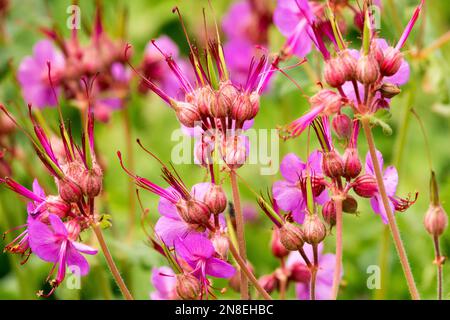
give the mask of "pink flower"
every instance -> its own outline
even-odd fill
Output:
[[[227,262],[215,257],[216,253],[213,245],[209,239],[199,234],[193,233],[183,239],[179,238],[175,240],[174,245],[177,255],[183,259],[193,269],[192,274],[200,280],[205,288],[208,286],[209,282],[205,276],[210,276],[220,278],[231,278],[236,272],[235,268]]]
[[[331,293],[335,263],[335,254],[322,254],[323,244],[321,243],[318,247],[318,260],[319,268],[317,272],[315,292],[316,294],[315,298],[318,300],[326,300],[331,298]],[[296,283],[296,292],[298,299],[305,300],[310,300],[310,279],[305,276],[305,281]],[[286,263],[286,267],[291,269],[295,267],[296,264],[307,265],[297,250],[290,254]],[[312,246],[306,243],[303,248],[307,256],[312,263],[313,260],[313,253]]]
[[[292,153],[285,156],[280,166],[280,170],[285,180],[275,182],[272,189],[274,198],[277,204],[282,210],[292,212],[294,220],[298,223],[302,223],[305,216],[305,211],[307,207],[306,202],[306,196],[304,193],[302,185],[303,185],[307,172],[307,165],[312,175],[318,183],[316,187],[318,191],[314,199],[319,204],[324,204],[328,199],[328,195],[324,188],[320,186],[320,180],[323,178],[321,165],[322,161],[322,154],[318,151],[314,151],[310,156],[308,160],[308,164],[304,163],[299,157]]]
[[[176,279],[175,274],[170,267],[163,266],[158,268],[153,268],[151,278],[151,282],[156,290],[150,293],[150,298],[153,300],[173,300],[177,298],[176,289]]]
[[[60,73],[63,72],[65,65],[65,61],[63,55],[56,49],[51,41],[47,40],[40,40],[33,48],[33,56],[28,56],[23,59],[18,70],[18,79],[21,86],[23,95],[26,102],[36,107],[41,108],[49,106],[55,106],[57,102],[50,84],[49,77],[49,68],[48,63],[50,63],[52,81],[57,82]],[[58,93],[59,89],[54,88]]]
[[[312,31],[309,24],[314,18],[310,3],[306,0],[278,0],[277,7],[274,14],[274,23],[280,31],[287,39],[288,46],[292,51],[292,53],[300,57],[304,57],[311,51],[313,43],[311,39]]]
[[[52,271],[58,266],[57,275],[53,287],[55,288],[64,280],[66,272],[66,267],[69,267],[72,272],[78,272],[81,276],[86,275],[89,271],[89,265],[87,261],[81,253],[92,255],[96,254],[97,250],[86,245],[75,241],[78,237],[79,231],[79,225],[77,229],[77,224],[68,226],[71,223],[77,223],[73,220],[64,224],[58,216],[51,214],[48,218],[50,225],[47,225],[35,219],[28,219],[28,229],[30,246],[33,252],[40,258],[45,261],[54,263]]]

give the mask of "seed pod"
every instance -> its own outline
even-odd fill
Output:
[[[193,128],[201,119],[200,114],[198,110],[195,105],[192,104],[187,102],[178,102],[180,101],[173,103],[174,108],[178,119],[181,124],[189,128]]]
[[[336,206],[334,201],[333,200],[329,200],[323,205],[322,210],[322,216],[325,222],[332,227],[336,224]]]
[[[313,244],[317,244],[323,241],[326,236],[326,226],[316,214],[307,214],[303,224],[303,238],[306,243]]]
[[[176,291],[179,298],[183,300],[196,300],[200,299],[201,295],[201,284],[199,280],[193,276],[189,274],[181,274],[176,276]]]
[[[355,77],[356,70],[357,60],[353,55],[351,55],[348,49],[346,49],[340,52],[339,53],[339,61],[342,66],[346,81],[350,81],[354,79]]]
[[[378,63],[372,54],[367,55],[362,55],[358,60],[356,70],[356,79],[360,82],[364,84],[372,84],[376,82],[380,76],[380,72]]]
[[[352,121],[347,115],[343,114],[336,114],[333,118],[332,122],[332,126],[335,132],[339,139],[346,139],[346,140],[350,139],[352,132],[353,127],[352,122]]]
[[[213,117],[219,118],[223,118],[229,115],[234,104],[236,100],[239,96],[239,92],[233,84],[229,81],[220,83],[219,90],[217,94],[217,102],[215,105],[216,107],[211,109],[211,113]]]
[[[59,194],[61,198],[62,199],[68,203],[76,203],[81,200],[82,196],[82,191],[80,187],[75,183],[71,180],[67,178],[58,181],[58,184]]]
[[[271,246],[271,250],[273,255],[278,258],[282,258],[286,257],[289,253],[289,249],[288,251],[285,246],[281,243],[280,238],[280,232],[278,228],[274,228],[273,232],[272,233]]]
[[[286,222],[279,230],[280,234],[280,241],[287,250],[291,251],[295,251],[302,247],[304,242],[303,239],[303,233],[301,229],[291,223]]]
[[[343,200],[342,205],[343,212],[350,213],[355,213],[357,212],[358,204],[356,200],[353,196],[349,195],[347,195],[347,197]]]
[[[247,151],[245,146],[245,142],[243,137],[233,135],[228,137],[223,141],[221,151],[222,156],[225,163],[227,164],[229,168],[234,169],[240,168],[245,162],[247,158]]]
[[[205,226],[209,224],[210,215],[211,213],[208,207],[203,202],[193,199],[185,201],[180,201],[177,205],[177,210],[181,217],[186,223],[196,225]]]
[[[356,148],[347,148],[344,153],[343,157],[344,165],[344,172],[343,176],[348,179],[352,179],[357,177],[360,173],[362,169],[362,165]]]
[[[430,235],[438,237],[442,235],[446,229],[448,224],[448,219],[447,215],[445,211],[441,205],[435,205],[431,204],[425,216],[424,221],[424,225],[426,230]]]
[[[385,98],[389,99],[394,97],[400,93],[401,92],[400,88],[396,85],[388,83],[383,83],[379,91],[381,94],[383,98]]]
[[[353,189],[355,193],[362,197],[367,198],[371,198],[375,196],[378,192],[378,187],[376,179],[374,176],[368,174],[364,174],[355,179],[355,180],[353,184]]]
[[[338,178],[344,175],[344,164],[342,159],[338,153],[334,150],[330,150],[332,151],[326,152],[324,153],[322,163],[322,168],[325,175],[331,178]]]
[[[384,56],[381,64],[380,65],[380,71],[383,76],[387,76],[388,77],[393,75],[397,73],[399,70],[403,61],[403,56],[401,52],[397,49],[393,47],[388,47],[388,48],[384,50]]]
[[[346,77],[345,70],[343,69],[343,65],[340,63],[339,58],[333,58],[328,60],[325,64],[324,71],[324,78],[327,83],[332,87],[336,88],[341,86],[345,83]]]
[[[84,194],[90,198],[94,198],[98,196],[101,192],[103,183],[103,174],[101,169],[99,165],[94,164],[92,169],[88,170],[85,170],[82,176],[80,186]]]
[[[192,104],[197,106],[197,109],[200,114],[200,115],[205,116],[207,117],[211,115],[211,104],[216,103],[215,99],[215,95],[211,88],[209,86],[205,86],[196,90],[193,96],[188,94],[186,96],[186,101]]]
[[[221,185],[211,184],[207,192],[206,192],[204,201],[205,203],[213,214],[219,214],[226,210],[227,202],[227,197]]]

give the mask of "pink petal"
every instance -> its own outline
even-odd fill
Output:
[[[57,240],[50,228],[42,222],[29,218],[28,221],[28,225],[29,243],[32,250],[39,258],[45,261],[50,262],[56,263],[58,261],[61,242]]]
[[[73,241],[72,244],[76,250],[85,254],[94,255],[98,253],[98,250],[82,243]]]
[[[156,290],[155,295],[151,297],[154,300],[162,300],[169,299],[172,293],[174,292],[176,283],[176,278],[174,273],[172,269],[168,267],[164,266],[159,268],[153,268],[152,271],[151,281]]]
[[[194,198],[200,201],[204,201],[205,196],[208,191],[208,190],[212,183],[206,182],[203,183],[198,183],[193,186],[191,190],[191,194],[195,197]]]
[[[85,257],[80,254],[74,246],[70,243],[67,248],[67,253],[66,262],[69,269],[72,273],[76,272],[75,273],[79,271],[81,276],[88,274],[90,268],[88,263]],[[78,268],[73,268],[76,267]]]
[[[233,276],[235,274],[236,270],[232,265],[224,261],[217,258],[211,258],[206,261],[206,263],[205,270],[206,274],[214,277],[223,278],[229,278]]]
[[[174,240],[174,246],[177,254],[188,262],[195,262],[199,259],[208,259],[213,255],[215,251],[213,246],[210,240],[199,234],[193,233],[183,239],[179,238]]]
[[[189,234],[194,231],[190,229],[188,224],[183,221],[179,219],[173,219],[168,217],[162,216],[158,220],[155,226],[155,232],[164,243],[169,247],[174,247],[174,241],[179,238],[185,238]]]
[[[375,171],[373,165],[372,158],[370,152],[367,152],[366,157],[366,162],[365,167],[366,173],[370,174],[375,176]],[[376,150],[376,153],[379,165],[381,170],[383,170],[384,164],[383,157],[380,151]]]
[[[383,179],[386,190],[387,195],[389,196],[393,196],[395,195],[398,183],[398,174],[397,169],[393,166],[388,166],[384,172],[384,176]]]
[[[301,203],[303,202],[303,196],[300,188],[293,184],[289,182],[285,181],[276,181],[273,185],[272,190],[273,196],[277,203],[280,208],[285,211],[291,211],[301,207]]]
[[[288,153],[283,159],[280,165],[280,169],[281,173],[286,180],[293,183],[298,182],[301,176],[302,178],[302,173],[303,171],[306,167],[305,163],[301,161],[301,160],[298,156],[293,153]]]
[[[64,224],[58,216],[54,214],[50,214],[48,218],[53,229],[56,235],[67,237],[68,233],[68,232]]]

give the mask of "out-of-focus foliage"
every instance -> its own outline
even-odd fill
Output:
[[[398,222],[419,290],[424,298],[435,298],[435,269],[432,242],[423,227],[422,220],[428,205],[428,184],[429,174],[424,141],[418,124],[413,117],[404,115],[410,107],[414,108],[424,122],[430,143],[432,158],[441,188],[441,198],[447,211],[450,212],[450,150],[449,146],[450,122],[450,45],[446,44],[422,58],[416,54],[421,49],[426,48],[450,29],[450,1],[428,1],[425,13],[408,43],[407,58],[411,66],[411,78],[391,107],[393,115],[389,122],[393,130],[392,136],[384,136],[380,128],[375,131],[378,148],[383,152],[386,163],[396,163],[399,169],[400,181],[398,193],[402,195],[419,191],[418,202],[405,213],[397,213]],[[149,247],[139,222],[140,211],[136,209],[133,232],[128,235],[128,179],[120,167],[116,155],[117,150],[126,150],[122,112],[116,112],[109,123],[97,125],[97,143],[102,160],[106,165],[104,195],[101,201],[101,212],[112,215],[112,228],[106,231],[109,244],[121,270],[135,297],[147,300],[152,289],[150,279],[151,267],[163,265],[163,259]],[[186,55],[188,48],[176,16],[170,10],[178,4],[193,39],[198,39],[202,28],[201,9],[208,6],[207,1],[191,0],[144,0],[122,1],[104,1],[105,28],[112,34],[119,34],[123,11],[127,14],[126,30],[129,42],[133,45],[135,61],[139,61],[148,41],[163,34],[171,36]],[[0,100],[25,112],[26,108],[12,74],[8,70],[8,64],[17,67],[21,59],[30,52],[34,43],[43,37],[39,30],[39,26],[49,26],[53,19],[67,36],[70,32],[65,26],[68,15],[65,10],[71,1],[24,0],[12,2],[10,11],[4,22],[4,37],[0,45]],[[368,266],[377,265],[384,226],[379,217],[373,214],[367,201],[359,201],[359,215],[344,215],[344,275],[340,299],[367,299],[372,297],[376,290],[367,289]],[[133,138],[138,138],[163,160],[170,160],[172,147],[178,142],[171,139],[172,132],[179,127],[173,112],[152,95],[144,96],[135,94],[130,99],[127,110],[131,117]],[[0,299],[35,299],[35,293],[44,284],[49,268],[44,262],[33,259],[22,267],[17,258],[7,254],[0,254]],[[256,118],[256,128],[271,128],[289,123],[309,108],[303,94],[287,79],[278,75],[269,93],[262,98],[260,114]],[[82,282],[82,290],[57,289],[54,299],[107,299],[120,297],[102,259],[102,255],[90,259],[92,271]],[[247,225],[248,256],[258,276],[274,271],[278,263],[269,250],[271,223],[260,212],[258,220]],[[405,25],[417,1],[409,0],[391,1],[383,1],[381,35],[393,43],[400,33],[395,24]],[[0,228],[2,232],[25,221],[26,213],[25,204],[3,187],[0,191]],[[400,299],[409,297],[401,268],[391,244],[390,271],[387,298]],[[141,150],[137,145],[133,146],[136,170],[140,175],[162,182],[158,164]],[[260,176],[258,165],[249,165],[239,172],[256,190],[266,190],[279,176]],[[301,66],[289,72],[300,84],[308,95],[317,88],[308,79],[306,69],[314,70],[317,60],[313,52],[308,67]],[[306,154],[306,135],[280,144],[280,159],[289,152],[295,152],[304,158]],[[178,165],[177,169],[189,185],[202,181],[206,175],[202,169],[194,165]],[[90,26],[93,15],[93,1],[83,0],[78,2],[81,9],[83,25]],[[33,156],[24,156],[31,169],[48,185],[52,186],[40,164]],[[150,209],[150,217],[154,222],[157,218],[157,197],[142,192],[143,204]],[[30,185],[33,179],[23,168],[23,162],[15,162],[14,166],[15,178],[25,184]],[[214,0],[213,5],[219,22],[232,1]],[[65,118],[70,118],[75,128],[80,126],[77,110],[65,106],[64,110]],[[32,154],[29,144],[22,134],[17,134],[16,141],[26,155]],[[273,51],[277,50],[282,42],[281,36],[275,29],[270,31]],[[442,247],[443,255],[450,256],[450,238],[448,232],[443,236]],[[254,196],[242,185],[243,202],[256,205]],[[44,114],[50,123],[57,120],[56,110],[45,110]],[[325,246],[325,252],[334,252],[334,237],[328,237]],[[444,292],[450,295],[450,277],[445,277]],[[367,150],[364,139],[360,139],[361,155]],[[238,297],[229,290],[223,296],[227,298]],[[225,282],[218,281],[213,285],[218,288],[225,286]],[[294,288],[289,288],[289,298],[294,298]],[[444,266],[444,275],[448,275],[450,266]],[[404,146],[403,152],[397,153],[402,142]],[[351,41],[359,42],[355,32]],[[406,132],[400,132],[406,120]]]

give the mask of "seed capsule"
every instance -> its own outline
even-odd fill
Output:
[[[323,156],[322,167],[323,171],[325,175],[331,178],[338,178],[344,175],[344,165],[343,161],[341,157],[335,150],[332,150],[328,152],[325,152]]]
[[[226,210],[227,203],[227,198],[225,193],[221,185],[219,185],[211,184],[205,196],[204,202],[208,207],[213,214],[219,214]]]
[[[352,121],[347,115],[343,114],[336,114],[333,118],[332,122],[332,126],[335,132],[339,139],[349,139],[352,133],[352,127],[353,129]]]
[[[362,197],[367,198],[371,198],[375,196],[378,192],[378,187],[376,179],[373,175],[365,174],[360,176],[355,180],[353,185],[353,189],[355,193]]]
[[[189,274],[181,274],[176,276],[176,291],[179,298],[183,300],[196,300],[200,299],[201,293],[201,285],[199,280],[193,276]]]
[[[291,251],[295,251],[302,247],[304,242],[303,239],[303,234],[302,230],[298,227],[290,223],[286,223],[279,229],[280,235],[280,241],[287,250]]]
[[[430,235],[435,236],[439,236],[443,234],[447,227],[448,223],[448,219],[447,215],[445,211],[441,205],[430,205],[430,206],[425,216],[424,221],[424,225],[426,230]]]
[[[343,176],[348,179],[352,179],[357,177],[360,173],[362,169],[362,165],[356,148],[347,148],[343,155],[344,167],[344,172]]]
[[[367,55],[362,55],[358,60],[356,70],[356,79],[360,82],[364,84],[372,84],[376,82],[380,76],[380,72],[378,63],[372,54]]]
[[[380,71],[383,76],[391,76],[397,73],[400,68],[403,61],[403,56],[401,52],[397,49],[393,47],[389,47],[384,51],[383,55],[384,55],[381,65],[380,63]]]
[[[332,228],[336,223],[336,206],[334,201],[333,200],[329,200],[323,205],[322,210],[322,216],[325,222],[327,222]]]
[[[326,227],[319,217],[315,214],[308,214],[305,219],[303,226],[303,238],[306,243],[313,244],[317,244],[323,241],[326,236]]]

